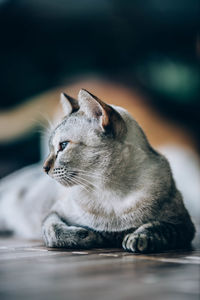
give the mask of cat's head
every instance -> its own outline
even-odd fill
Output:
[[[50,153],[44,164],[44,170],[53,178],[65,186],[69,186],[77,184],[81,184],[87,186],[87,184],[95,179],[102,179],[104,174],[109,175],[109,169],[119,162],[124,140],[126,136],[127,130],[126,124],[120,113],[111,106],[105,103],[87,91],[83,89],[79,91],[78,100],[72,98],[65,94],[61,94],[61,101],[65,114],[65,116],[61,123],[55,128],[51,135],[49,142]]]

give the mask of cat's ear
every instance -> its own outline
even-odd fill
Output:
[[[63,110],[66,116],[67,115],[68,115],[75,111],[76,111],[80,108],[79,107],[78,101],[65,93],[61,93],[60,97],[60,101],[62,105]]]
[[[126,126],[124,121],[118,112],[112,107],[101,100],[86,90],[85,89],[81,89],[78,96],[79,103],[80,109],[81,110],[90,118],[98,120],[101,127],[104,132],[113,134],[116,137],[122,137],[126,131]]]

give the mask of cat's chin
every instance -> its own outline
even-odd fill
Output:
[[[63,186],[67,187],[71,187],[77,185],[77,184],[68,180],[67,181],[65,180],[59,179],[55,179],[57,182]]]
[[[65,183],[59,182],[62,186],[69,187],[71,187],[77,185],[77,184],[69,182],[66,183],[65,181]]]

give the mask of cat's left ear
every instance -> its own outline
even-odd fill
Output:
[[[66,116],[67,115],[68,115],[79,109],[79,106],[78,101],[65,93],[61,93],[60,97],[60,101],[62,105],[63,110]]]
[[[118,138],[123,137],[126,131],[126,126],[124,121],[120,115],[115,109],[98,98],[86,90],[85,89],[81,89],[78,96],[79,103],[80,109],[81,110],[89,117],[87,118],[95,119],[99,121],[100,126],[104,132],[109,133]]]

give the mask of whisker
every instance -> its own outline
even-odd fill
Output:
[[[86,180],[85,179],[85,183],[84,180],[83,182],[84,178],[82,178],[76,175],[76,176],[72,178],[74,180],[80,184],[81,185],[86,187],[89,193],[89,190],[93,192],[95,192],[95,189],[90,185],[94,185],[92,183]]]
[[[102,178],[104,177],[96,177],[95,174],[92,174],[80,173],[81,177],[82,176],[90,177],[87,179],[94,178],[100,180],[104,179]],[[71,176],[71,175],[75,175],[77,178],[79,175],[79,171],[77,175],[77,171],[68,171],[70,172],[66,172]],[[92,184],[91,183],[91,182],[88,181],[88,183]]]
[[[83,173],[79,172],[81,173],[78,172],[76,175],[76,176],[80,176],[86,179],[90,180],[95,179],[99,181],[99,183],[102,179],[103,181],[103,177],[98,177],[93,174],[89,174]]]
[[[84,174],[90,176],[88,175],[97,177],[102,178],[102,175],[98,174],[97,174],[94,172],[87,171],[78,169],[73,169],[73,171]]]
[[[102,184],[106,184],[106,179],[109,178],[109,184],[113,184],[118,186],[119,187],[121,186],[120,182],[117,182],[111,178],[107,176],[99,174],[95,172],[83,170],[76,168],[73,169],[69,171],[66,167],[59,167],[61,168],[56,168],[53,174],[53,177],[57,180],[64,183],[69,186],[70,183],[74,184],[79,185],[83,188],[88,192],[91,192],[96,193],[97,196],[101,194],[100,191],[102,191]]]
[[[100,189],[100,188],[91,182],[90,182],[84,178],[80,177],[81,176],[76,176],[76,180],[78,177],[78,179],[86,182],[84,183],[90,186],[91,186],[92,184],[93,188],[90,187],[93,192],[96,192],[94,188],[98,189],[99,191]]]
[[[86,185],[82,183],[78,180],[74,178],[69,178],[69,179],[71,182],[79,185],[83,188],[89,193],[90,193],[90,191]]]

